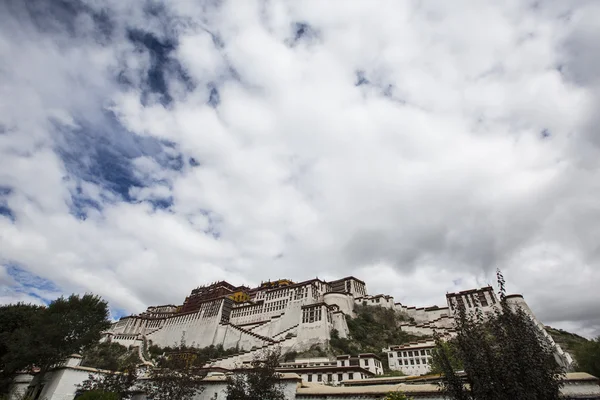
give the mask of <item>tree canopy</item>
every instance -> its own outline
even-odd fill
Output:
[[[80,352],[95,344],[100,340],[102,332],[110,327],[108,304],[96,295],[86,294],[82,296],[72,295],[67,298],[61,297],[53,301],[45,307],[21,303],[17,304],[0,306],[0,371],[0,393],[5,392],[15,373],[24,370],[30,370],[35,367],[39,368],[43,375],[51,366],[63,361],[71,354]]]
[[[276,370],[279,364],[279,360],[281,355],[279,350],[272,350],[263,352],[255,356],[251,363],[250,368],[227,377],[227,400],[282,400],[285,398],[280,381],[281,376]]]
[[[514,309],[507,303],[502,274],[498,271],[498,281],[500,289],[500,307],[485,316],[480,308],[474,312],[468,313],[459,301],[456,322],[457,335],[452,349],[456,354],[449,352],[450,347],[443,345],[439,337],[437,339],[438,345],[434,354],[435,362],[442,371],[444,387],[447,397],[458,400],[502,400],[511,399],[534,400],[558,400],[564,372],[556,361],[553,347],[525,311],[520,308]],[[464,375],[456,372],[452,357],[458,358],[464,369]]]
[[[140,391],[145,393],[147,397],[153,400],[190,400],[203,390],[202,380],[207,373],[196,365],[194,354],[185,344],[183,339],[180,344],[169,349],[169,353],[165,356],[159,356],[156,366],[146,366],[147,370],[138,374],[138,363],[133,363],[128,365],[122,364],[118,371],[114,371],[100,375],[90,374],[87,380],[80,385],[80,390],[89,393],[105,393],[120,399],[129,399],[134,391]]]
[[[575,357],[577,364],[577,368],[579,371],[586,372],[597,377],[600,377],[600,337],[580,344],[575,350]]]

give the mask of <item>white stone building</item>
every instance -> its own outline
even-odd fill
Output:
[[[320,358],[299,358],[292,362],[282,363],[278,371],[282,373],[294,373],[300,376],[303,381],[310,383],[329,385],[339,385],[346,381],[357,381],[373,377],[376,374],[365,368],[358,365],[344,365],[339,360],[331,360],[325,356]]]
[[[286,400],[329,400],[333,398],[337,400],[380,400],[388,393],[394,391],[402,392],[416,399],[442,400],[438,385],[435,380],[419,381],[409,377],[352,379],[344,379],[341,386],[333,386],[313,381],[309,382],[296,373],[286,372],[281,375],[280,385]],[[82,367],[79,364],[82,359],[78,356],[73,356],[64,364],[52,370],[40,381],[40,377],[24,374],[17,376],[8,400],[20,400],[22,394],[32,394],[32,400],[74,400],[78,393],[78,386],[87,379],[89,374],[100,375],[108,371]],[[584,373],[568,373],[561,392],[565,400],[585,399],[592,400],[600,400],[600,387],[598,378]],[[205,377],[202,391],[193,400],[226,400],[226,376],[221,372]],[[147,400],[142,392],[134,396],[134,400]],[[40,391],[33,391],[37,387],[41,387]]]
[[[384,349],[388,356],[389,367],[391,370],[400,371],[406,375],[412,376],[419,375],[423,375],[429,373],[431,369],[431,355],[436,343],[432,340],[426,340],[398,346],[392,346],[388,349]]]
[[[337,365],[342,367],[347,366],[358,366],[363,368],[369,371],[375,375],[381,375],[384,373],[382,364],[380,358],[376,355],[372,353],[362,353],[357,356],[343,355],[337,356]]]
[[[218,360],[215,365],[231,368],[238,364],[251,360],[255,351],[271,347],[279,347],[283,352],[305,350],[316,344],[324,344],[329,340],[331,331],[335,329],[343,339],[348,333],[345,315],[352,316],[356,297],[366,296],[365,282],[353,277],[328,282],[318,279],[297,283],[287,280],[268,281],[255,288],[235,287],[224,281],[195,289],[181,307],[172,305],[151,307],[144,313],[121,318],[105,335],[105,340],[112,340],[128,346],[139,345],[144,339],[163,347],[177,344],[183,336],[187,344],[202,347],[221,345],[225,348],[239,348],[241,353],[226,360]]]
[[[304,351],[315,345],[325,345],[330,340],[332,330],[336,330],[341,338],[345,338],[349,334],[346,318],[355,316],[355,305],[377,306],[395,310],[403,314],[407,320],[398,328],[411,334],[431,337],[435,332],[450,337],[454,335],[454,318],[458,304],[462,304],[468,312],[478,307],[489,313],[500,304],[491,286],[447,294],[447,306],[416,307],[394,302],[394,298],[386,294],[368,295],[365,283],[361,280],[350,276],[328,282],[317,278],[297,283],[285,279],[264,282],[258,287],[235,286],[223,281],[194,289],[181,306],[169,305],[150,307],[143,313],[122,318],[106,333],[105,340],[112,340],[128,346],[139,346],[146,340],[163,347],[178,344],[183,336],[189,346],[203,347],[220,345],[227,349],[236,347],[241,352],[227,358],[213,361],[210,365],[228,368],[233,368],[251,360],[258,351],[278,347],[284,353],[291,351]],[[543,325],[536,319],[520,294],[506,297],[512,305],[523,307],[544,333]],[[556,348],[557,361],[567,368],[572,365],[573,359],[552,341]]]

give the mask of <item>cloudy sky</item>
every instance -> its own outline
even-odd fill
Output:
[[[45,302],[62,294],[94,292],[109,300],[115,316],[141,311],[149,304],[179,303],[194,286],[221,279],[254,285],[270,278],[325,279],[354,275],[366,281],[369,293],[389,293],[405,305],[444,305],[445,293],[493,283],[496,267],[504,271],[510,292],[521,292],[541,321],[590,336],[600,334],[600,115],[600,4],[596,1],[250,1],[7,0],[0,3],[0,303],[20,301]]]

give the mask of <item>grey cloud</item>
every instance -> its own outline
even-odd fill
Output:
[[[587,282],[600,279],[596,199],[600,195],[596,130],[599,84],[593,62],[599,10],[593,2],[512,2],[493,4],[455,2],[450,6],[405,2],[375,8],[353,1],[340,8],[329,2],[201,2],[137,2],[109,1],[33,2],[29,9],[12,0],[0,8],[0,56],[13,60],[0,74],[9,85],[1,89],[0,126],[7,127],[0,136],[0,186],[12,188],[0,204],[11,209],[14,219],[0,217],[0,253],[37,276],[54,281],[64,292],[95,290],[126,311],[138,311],[149,303],[178,303],[193,286],[221,278],[252,285],[268,278],[361,275],[372,292],[389,292],[404,302],[441,303],[446,292],[492,281],[495,268],[504,269],[512,289],[522,292],[541,319],[587,333],[598,332],[597,293]],[[111,153],[99,174],[97,152]],[[72,211],[95,202],[82,220]],[[1,299],[18,298],[14,292]]]

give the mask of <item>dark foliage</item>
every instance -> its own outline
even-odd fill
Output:
[[[284,354],[283,359],[286,362],[291,362],[295,360],[298,356],[298,353],[295,351],[291,351]]]
[[[115,371],[99,375],[89,374],[88,379],[79,386],[79,390],[85,392],[82,396],[91,396],[90,400],[95,398],[102,399],[106,398],[107,400],[118,399],[127,399],[131,397],[131,392],[137,378],[136,369],[136,365],[131,365],[121,371]]]
[[[340,338],[338,332],[334,330],[331,335],[330,347],[334,354],[345,354],[356,355],[367,352],[378,354],[383,364],[384,370],[389,370],[388,364],[387,353],[382,353],[382,349],[391,345],[398,345],[419,339],[423,339],[423,337],[410,334],[401,330],[398,325],[409,320],[404,314],[394,310],[378,306],[363,306],[355,306],[356,318],[347,317],[347,322],[350,333],[350,338]]]
[[[394,391],[386,394],[386,397],[382,400],[412,400],[412,397],[409,397],[404,394],[404,393],[398,391]]]
[[[81,365],[101,369],[111,370],[115,371],[120,370],[133,363],[136,361],[130,359],[130,352],[127,347],[114,342],[103,342],[87,349],[82,353],[83,359]]]
[[[90,391],[85,393],[78,397],[77,396],[77,400],[120,400],[121,398],[118,394],[109,392],[95,391]]]
[[[456,366],[452,362],[452,353],[438,341],[438,346],[435,353],[436,361],[442,371],[445,392],[449,398],[459,400],[504,400],[509,399],[532,400],[558,400],[564,372],[555,360],[553,347],[526,313],[520,308],[512,309],[506,300],[503,277],[498,271],[498,281],[500,289],[500,308],[484,316],[481,310],[467,314],[463,306],[459,303],[456,321],[457,336],[455,342],[456,357],[460,359],[464,368],[464,381],[455,370]],[[467,383],[469,387],[464,387],[462,383]]]
[[[449,362],[449,368],[451,368],[455,371],[460,371],[464,369],[463,365],[459,357],[457,345],[455,340],[452,339],[448,341],[437,340],[437,348],[433,350],[432,355],[431,374],[442,374],[444,371],[444,363]]]
[[[115,393],[122,399],[129,398],[133,389],[144,392],[149,399],[156,400],[189,400],[202,391],[202,380],[206,376],[205,372],[197,367],[194,362],[195,359],[190,357],[189,349],[182,340],[179,346],[171,348],[169,354],[159,358],[157,367],[150,367],[145,375],[136,381],[136,365],[130,365],[120,371],[98,376],[91,375],[79,388],[83,391],[97,391],[107,393]]]
[[[82,296],[72,295],[67,298],[62,297],[55,300],[46,307],[39,307],[21,304],[4,306],[0,307],[0,318],[3,322],[0,337],[2,381],[7,382],[17,371],[31,369],[35,367],[39,368],[42,375],[52,366],[64,361],[70,354],[80,352],[96,344],[99,340],[102,332],[110,326],[107,303],[97,296],[87,294]],[[10,323],[4,325],[5,316]]]
[[[29,304],[20,303],[11,305],[0,306],[0,347],[0,393],[6,393],[11,382],[13,374],[18,370],[26,367],[26,363],[18,356],[20,350],[16,348],[17,337],[20,333],[33,330],[34,325],[38,314],[42,312],[43,308],[39,306]]]
[[[152,368],[149,372],[147,379],[142,380],[138,387],[146,394],[148,398],[155,400],[170,400],[174,399],[183,400],[190,400],[203,391],[202,381],[206,375],[204,371],[190,365],[184,359],[173,359],[159,368]]]
[[[262,353],[256,356],[251,363],[251,368],[227,377],[227,400],[282,400],[285,398],[280,381],[280,374],[276,372],[281,354],[279,350],[275,350]]]
[[[580,344],[575,350],[575,356],[577,364],[577,368],[579,371],[586,372],[597,377],[600,377],[600,337]]]
[[[159,364],[165,359],[176,357],[184,357],[192,366],[199,367],[204,366],[208,361],[219,358],[223,358],[235,354],[239,353],[239,348],[234,348],[224,349],[223,345],[212,345],[202,348],[197,348],[192,346],[188,346],[183,342],[176,346],[160,348],[162,347],[154,345],[149,346],[148,351],[152,359],[158,360]]]

